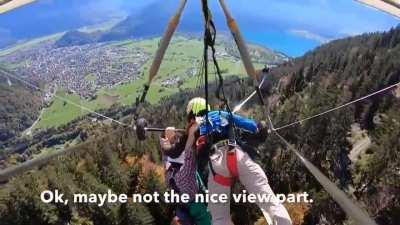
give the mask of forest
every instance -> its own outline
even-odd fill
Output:
[[[11,81],[0,75],[0,148],[1,150],[4,143],[17,136],[26,129],[31,126],[38,116],[42,103],[41,97],[42,99],[41,93],[36,90],[32,90],[26,87],[22,84],[18,82]]]

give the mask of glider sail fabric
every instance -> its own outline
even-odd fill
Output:
[[[382,11],[390,14],[400,19],[400,0],[355,0],[361,3],[372,7]]]
[[[33,2],[36,0],[0,0],[0,14],[2,14],[15,9],[17,8]]]

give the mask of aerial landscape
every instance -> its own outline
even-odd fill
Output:
[[[149,71],[163,41],[163,34],[180,1],[116,1],[40,0],[0,14],[0,225],[19,224],[83,225],[112,224],[118,225],[139,224],[169,225],[175,212],[168,203],[110,203],[100,207],[93,204],[45,204],[40,197],[44,190],[60,190],[70,199],[77,193],[107,193],[108,189],[118,194],[165,192],[169,187],[165,177],[164,158],[160,150],[159,133],[146,131],[146,140],[136,137],[137,117],[145,118],[149,126],[157,128],[170,127],[185,128],[187,103],[191,98],[205,95],[205,66],[208,73],[209,104],[216,109],[228,104],[232,109],[254,92],[254,82],[242,60],[244,55],[239,46],[237,36],[231,34],[217,0],[209,2],[216,29],[215,52],[204,53],[205,35],[201,1],[188,1],[180,23],[166,51],[156,77],[149,82]],[[357,1],[340,0],[335,3],[323,0],[279,1],[240,1],[227,1],[246,41],[248,53],[257,73],[265,75],[259,94],[268,107],[264,107],[255,96],[234,113],[259,121],[273,121],[268,134],[257,147],[259,165],[264,170],[273,192],[286,194],[308,192],[314,203],[283,203],[295,225],[359,224],[343,206],[290,149],[294,147],[371,219],[379,225],[396,225],[400,223],[400,68],[400,21],[398,17],[364,5]],[[269,224],[255,203],[231,203],[231,218],[234,224],[253,225]],[[150,82],[149,90],[145,100],[139,108],[138,100]],[[232,186],[232,191],[241,192],[243,185]],[[391,6],[400,6],[398,2],[382,1]],[[18,166],[26,166],[30,169],[19,173]],[[228,101],[221,100],[221,83],[223,95]],[[214,55],[218,61],[218,68],[213,62]],[[280,137],[291,143],[287,147]],[[209,59],[206,67],[204,57]]]
[[[18,73],[23,77],[27,77],[45,82],[47,91],[45,100],[49,106],[53,95],[57,93],[70,99],[79,98],[94,110],[109,107],[116,101],[126,106],[133,103],[137,94],[134,90],[142,86],[145,80],[144,71],[148,70],[151,56],[155,52],[160,38],[153,38],[142,40],[123,41],[58,47],[62,42],[66,42],[71,33],[67,33],[54,43],[50,41],[42,43],[32,49],[23,50],[1,56],[0,63],[6,64],[6,68]],[[178,92],[180,87],[186,89],[196,87],[196,78],[201,62],[198,56],[202,51],[202,44],[200,38],[177,36],[171,44],[171,51],[167,52],[164,63],[161,68],[160,75],[152,90],[155,94],[149,97],[149,102],[157,103],[161,97]],[[226,38],[218,46],[218,55],[221,59],[221,68],[226,75],[239,75],[244,76],[244,69],[233,46],[233,42]],[[275,66],[288,60],[287,55],[257,46],[251,48],[255,61],[261,68],[265,66]],[[82,116],[79,108],[71,105],[72,109],[68,114],[69,118],[56,118],[54,122],[44,114],[37,127],[48,127],[54,125],[61,125],[74,119],[78,116]],[[49,108],[50,116],[61,113],[66,109]]]

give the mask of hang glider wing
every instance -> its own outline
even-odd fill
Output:
[[[357,1],[372,7],[382,11],[390,14],[400,19],[400,0],[355,0]]]
[[[34,2],[36,0],[0,0],[0,14],[2,14],[17,8],[30,3]]]

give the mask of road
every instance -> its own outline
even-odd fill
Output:
[[[34,128],[40,120],[46,108],[43,108],[40,113],[39,117],[37,119],[32,125],[32,126],[25,130],[22,134],[22,136],[31,136],[32,134],[32,132]]]
[[[350,152],[349,157],[352,162],[356,162],[357,161],[359,156],[368,149],[371,145],[371,141],[369,137],[367,137],[355,143],[354,144],[352,149]]]

